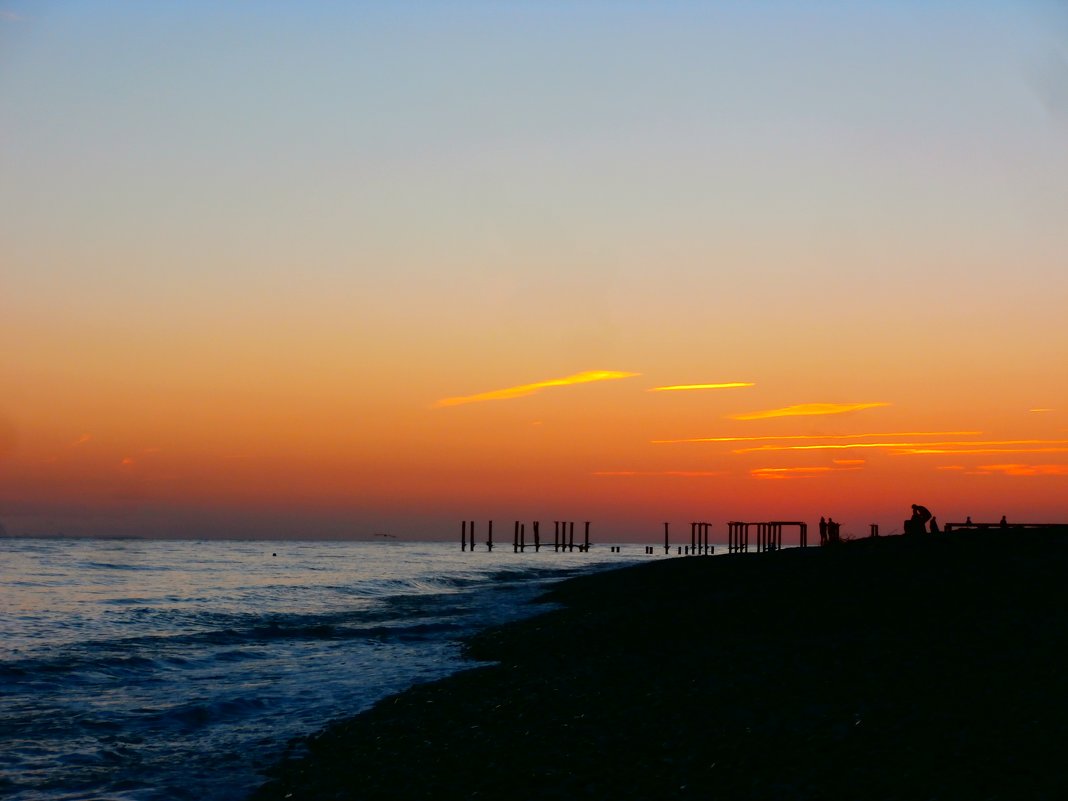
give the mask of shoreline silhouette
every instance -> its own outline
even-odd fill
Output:
[[[1063,722],[1068,714],[1068,679],[1058,665],[1068,645],[1068,616],[1061,588],[1068,565],[1068,536],[1060,529],[1027,531],[1011,542],[997,529],[953,532],[924,537],[890,536],[844,541],[833,548],[792,549],[711,559],[668,559],[561,582],[545,599],[560,605],[534,618],[481,633],[466,644],[469,657],[490,663],[385,699],[361,715],[336,723],[303,743],[252,799],[391,798],[1009,798],[1063,796],[1068,780],[1059,769]]]

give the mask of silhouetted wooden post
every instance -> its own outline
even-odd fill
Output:
[[[591,521],[585,521],[584,542],[583,548],[584,552],[588,552],[590,547],[590,529]]]
[[[669,523],[665,521],[664,526],[664,542],[665,554],[669,554],[670,549],[669,540]]]
[[[488,532],[487,547],[487,551],[492,552],[493,546],[493,522],[491,519],[488,523]]]
[[[554,521],[554,551],[557,552],[559,551],[560,543],[560,521]]]
[[[534,521],[532,525],[534,540],[535,551],[540,553],[540,521]]]
[[[696,553],[697,539],[696,528],[697,524],[695,522],[691,522],[691,548],[690,553],[692,554]]]
[[[569,551],[573,552],[575,547],[574,536],[574,523],[573,521],[569,523]]]
[[[462,547],[462,551],[466,551],[466,545],[467,541],[466,536],[467,521],[462,521],[461,539]]]
[[[519,521],[515,521],[514,527],[513,540],[513,552],[518,554],[519,550],[519,528],[520,524]]]

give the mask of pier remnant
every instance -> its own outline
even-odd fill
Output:
[[[774,521],[750,523],[750,522],[733,521],[728,523],[728,553],[749,553],[749,526],[756,526],[756,549],[758,553],[778,550],[782,549],[782,534],[784,526],[797,526],[799,530],[798,543],[800,547],[807,547],[807,523],[799,521]]]

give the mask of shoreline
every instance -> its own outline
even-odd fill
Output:
[[[553,586],[543,599],[559,606],[527,619],[484,631],[466,642],[466,655],[485,664],[386,698],[360,715],[331,725],[307,740],[305,756],[280,763],[250,801],[281,799],[554,798],[1027,798],[1064,796],[1068,784],[1058,767],[1068,722],[1068,679],[1060,668],[1059,653],[1068,652],[1067,538],[1055,533],[1027,532],[1016,549],[998,532],[956,532],[919,538],[887,537],[852,541],[833,548],[787,549],[776,553],[666,559],[572,578]]]

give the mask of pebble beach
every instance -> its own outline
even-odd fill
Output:
[[[1068,795],[1063,748],[1068,739],[1068,603],[1068,537],[1061,531],[1010,534],[974,531],[918,537],[885,537],[850,541],[831,548],[790,549],[771,553],[664,559],[566,580],[549,591],[546,610],[535,617],[482,632],[466,642],[472,669],[405,691],[300,743],[251,799],[801,799],[1054,799]]]

